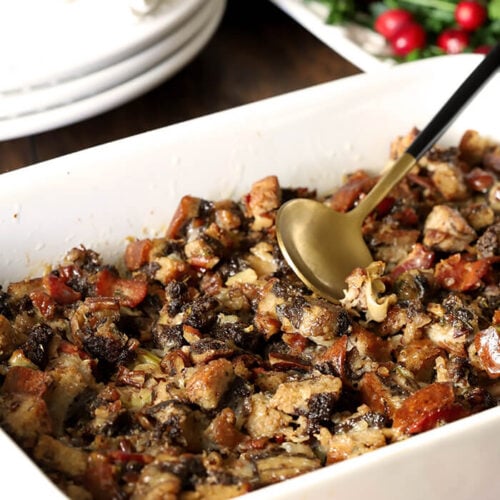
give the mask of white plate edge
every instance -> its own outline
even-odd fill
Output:
[[[77,77],[61,81],[49,86],[37,87],[33,90],[27,89],[19,93],[0,94],[0,125],[3,120],[11,120],[43,112],[73,103],[105,91],[137,76],[146,71],[150,70],[154,65],[172,55],[195,37],[195,33],[206,24],[214,13],[216,6],[215,0],[208,0],[198,12],[168,36],[128,58],[106,67]]]
[[[173,54],[169,56],[148,71],[93,96],[45,111],[7,120],[0,120],[0,140],[9,140],[50,130],[86,119],[108,111],[145,93],[169,78],[179,71],[186,65],[203,49],[215,32],[224,13],[225,0],[213,0],[219,3],[219,7],[212,18],[204,27],[202,31]]]

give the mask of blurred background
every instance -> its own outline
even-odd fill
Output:
[[[423,58],[471,52],[485,54],[500,40],[500,0],[115,0],[16,0],[5,5],[0,18],[0,46],[9,48],[0,52],[0,172],[5,172],[97,145],[281,94],[360,73],[385,70],[393,65]]]
[[[0,142],[0,172],[5,172],[103,143],[259,100],[358,73],[359,69],[328,47],[268,0],[227,0],[225,11],[217,31],[200,53],[179,72],[151,91],[117,108],[83,121],[45,132]]]

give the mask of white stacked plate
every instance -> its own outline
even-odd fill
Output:
[[[7,50],[0,51],[0,141],[44,131],[72,123],[111,109],[151,89],[177,72],[199,53],[214,33],[221,19],[226,0],[96,0],[15,0],[2,9],[0,20],[0,46]]]

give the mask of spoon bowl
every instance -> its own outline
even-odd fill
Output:
[[[342,296],[345,279],[349,271],[359,266],[366,266],[373,260],[370,252],[362,237],[361,226],[362,222],[355,211],[347,213],[340,213],[336,212],[324,204],[310,199],[294,199],[284,205],[277,215],[277,226],[281,228],[278,234],[278,242],[287,261],[298,276],[306,285],[320,295],[326,298]]]
[[[278,243],[285,258],[294,271],[305,284],[320,295],[328,299],[336,300],[342,297],[345,286],[345,279],[355,267],[366,267],[373,260],[370,251],[362,236],[362,225],[365,218],[383,199],[390,190],[415,164],[417,159],[405,152],[354,209],[346,213],[336,212],[323,203],[308,199],[294,199],[284,204],[278,212],[276,222]]]

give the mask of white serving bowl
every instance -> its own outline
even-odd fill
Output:
[[[378,73],[355,76],[151,132],[2,175],[0,185],[0,284],[42,272],[46,264],[57,263],[71,246],[84,244],[111,260],[122,251],[129,236],[145,237],[163,233],[181,196],[187,194],[213,199],[239,196],[248,190],[252,182],[270,174],[278,175],[283,186],[307,185],[325,192],[337,185],[345,172],[358,168],[379,169],[387,160],[389,143],[396,136],[406,133],[414,125],[422,127],[482,58],[473,54],[436,58],[403,65]],[[492,409],[354,459],[248,494],[247,499],[319,499],[351,500],[367,497],[379,500],[497,499],[500,488],[500,407]],[[471,128],[500,141],[500,75],[496,75],[447,133],[442,143],[455,144],[466,129]],[[0,468],[2,472],[2,489],[21,498],[20,485],[39,498],[55,498],[54,489],[15,448],[3,443],[0,449]]]

